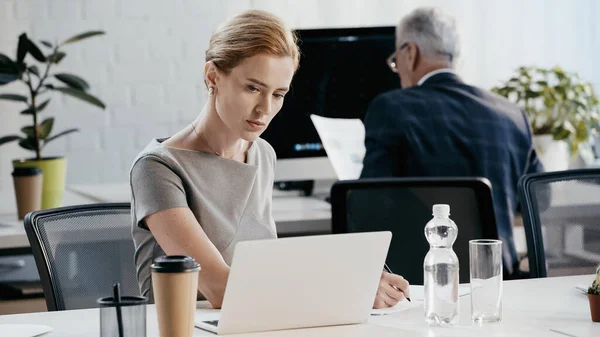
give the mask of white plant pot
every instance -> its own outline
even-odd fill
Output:
[[[539,158],[547,172],[552,171],[560,171],[569,169],[570,163],[570,152],[568,143],[564,141],[554,141],[552,135],[535,135],[533,138],[533,143]]]

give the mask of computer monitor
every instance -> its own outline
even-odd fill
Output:
[[[367,27],[365,28],[349,28],[297,30],[301,55],[299,68],[292,82],[290,90],[286,96],[283,107],[262,136],[266,140],[273,146],[278,157],[275,180],[282,181],[333,179],[337,177],[327,157],[317,132],[310,118],[311,114],[334,118],[363,118],[369,104],[375,96],[388,90],[401,87],[398,76],[389,69],[385,60],[395,49],[395,27]]]

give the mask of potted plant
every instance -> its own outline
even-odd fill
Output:
[[[579,154],[584,158],[592,161],[594,157],[589,142],[592,135],[596,135],[599,121],[598,100],[591,84],[582,82],[577,74],[566,72],[558,67],[547,69],[532,67],[519,67],[514,76],[500,86],[492,89],[492,91],[505,97],[523,108],[530,122],[534,136],[534,144],[547,171],[564,170],[569,168],[570,155],[574,157]]]
[[[600,265],[596,270],[596,277],[591,285],[588,289],[587,295],[589,302],[592,321],[596,322],[600,322]]]
[[[32,123],[21,128],[22,135],[8,135],[0,138],[0,145],[17,141],[20,146],[35,153],[34,158],[14,160],[13,167],[38,167],[43,171],[42,205],[43,209],[61,206],[65,182],[66,172],[66,159],[62,157],[42,157],[42,148],[55,139],[79,130],[74,128],[53,133],[54,117],[47,117],[40,121],[40,115],[49,104],[51,100],[50,95],[56,92],[70,96],[104,109],[105,105],[97,98],[91,95],[88,91],[90,87],[86,81],[80,77],[69,73],[51,71],[67,56],[62,48],[70,44],[90,37],[105,34],[101,31],[90,31],[72,37],[60,43],[52,43],[48,41],[40,41],[48,52],[42,52],[34,42],[24,33],[19,36],[16,56],[14,60],[5,55],[0,53],[0,86],[13,82],[20,82],[26,86],[27,95],[12,93],[0,93],[0,99],[22,103],[25,107],[19,114],[31,116]],[[41,63],[41,68],[31,62],[27,55],[31,56],[36,62]]]

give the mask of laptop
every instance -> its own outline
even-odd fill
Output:
[[[313,236],[240,242],[236,245],[219,320],[202,320],[200,315],[196,315],[195,326],[220,335],[350,324],[366,323],[371,311],[391,239],[391,231]]]

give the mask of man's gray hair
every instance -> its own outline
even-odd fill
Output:
[[[444,13],[440,10],[436,8],[418,8],[402,19],[396,29],[397,47],[406,42],[413,42],[418,45],[424,57],[439,58],[444,58],[450,61],[450,65],[453,66],[455,61],[460,55],[460,42],[454,18]]]

